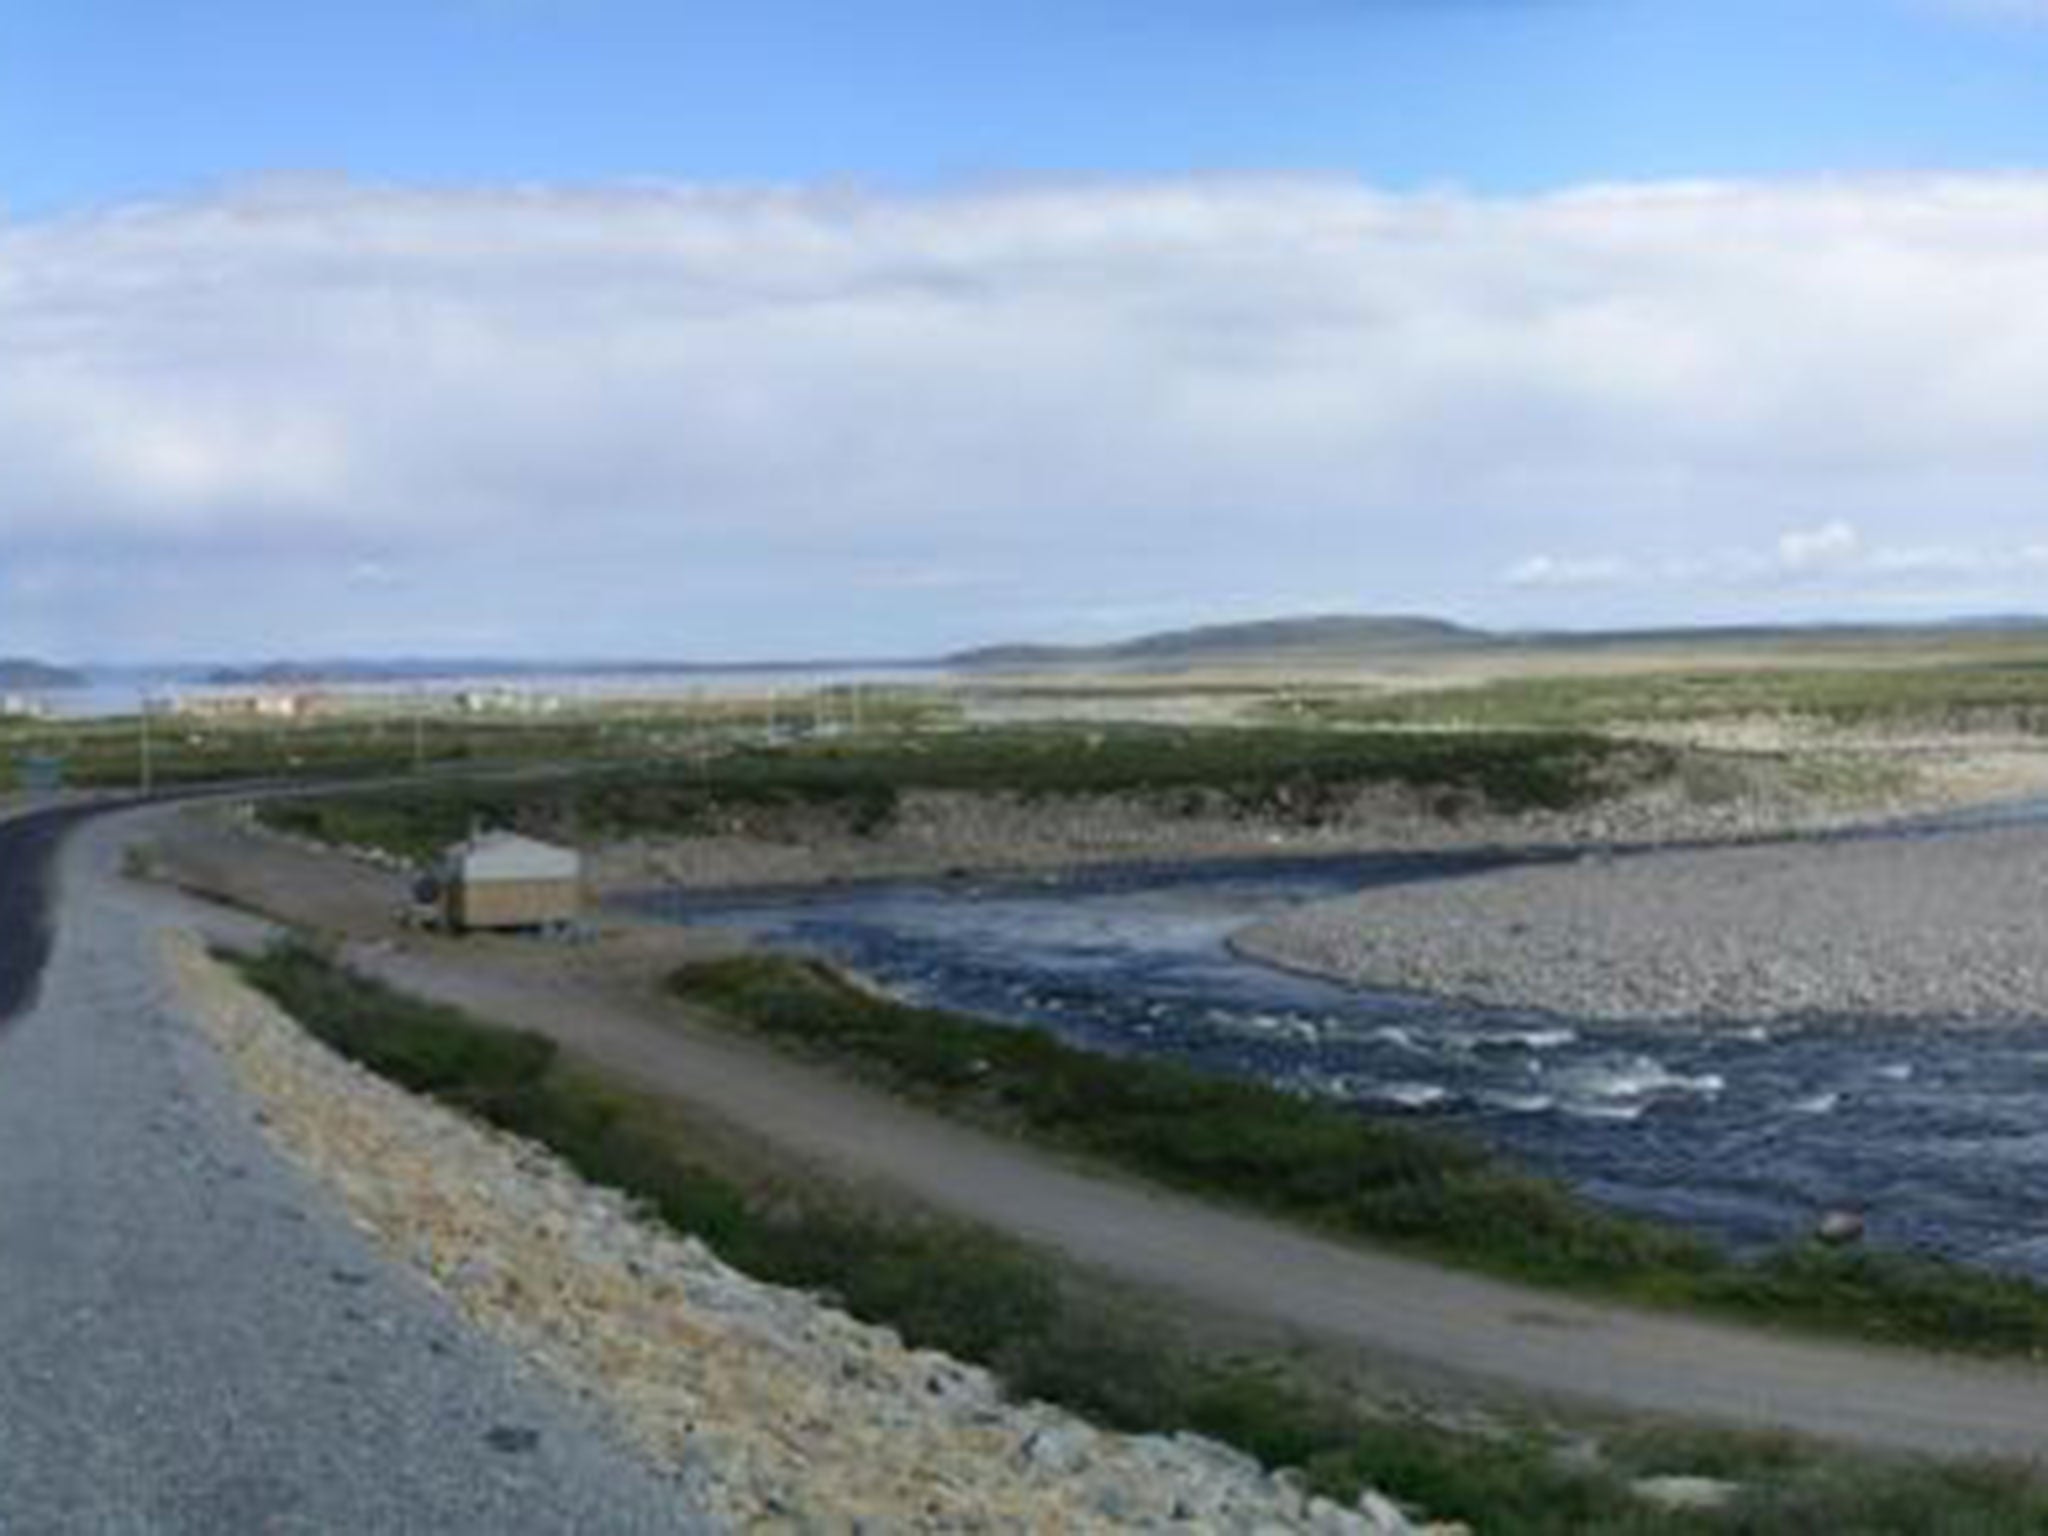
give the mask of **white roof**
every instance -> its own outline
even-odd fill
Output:
[[[574,880],[580,878],[581,862],[578,852],[510,833],[485,833],[454,849],[450,861],[456,873],[466,881]]]

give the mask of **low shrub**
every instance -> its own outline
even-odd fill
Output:
[[[797,810],[823,815],[852,836],[877,836],[895,824],[905,792],[947,790],[1042,800],[1091,795],[1133,795],[1172,815],[1223,815],[1309,827],[1340,817],[1362,789],[1404,785],[1448,818],[1487,808],[1509,812],[1583,805],[1675,771],[1679,758],[1672,751],[1573,732],[1467,732],[1129,727],[1095,730],[1052,727],[729,750],[704,762],[598,766],[545,780],[489,784],[456,782],[267,802],[257,813],[271,826],[323,840],[374,847],[414,860],[428,857],[480,823],[563,839],[702,835]]]
[[[2012,1355],[2048,1351],[2048,1291],[2033,1282],[1923,1257],[1802,1245],[1743,1263],[1674,1228],[1601,1210],[1553,1182],[1516,1170],[1463,1139],[1155,1058],[1111,1056],[1067,1044],[1045,1029],[995,1023],[893,1001],[856,988],[819,962],[754,954],[693,964],[671,975],[671,991],[758,1033],[840,1065],[942,1110],[1096,1157],[1197,1194],[1218,1197],[1277,1216],[1518,1279],[1884,1341]]]

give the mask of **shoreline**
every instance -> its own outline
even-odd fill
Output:
[[[684,916],[691,897],[797,902],[812,894],[899,883],[1038,883],[1159,877],[1403,855],[1495,866],[1315,904],[1232,934],[1230,952],[1248,962],[1347,984],[1596,1022],[1661,1023],[1839,1018],[1907,1023],[2048,1021],[2048,876],[2048,832],[2022,813],[2048,789],[2048,752],[1993,744],[1972,755],[1952,743],[1940,760],[1843,767],[1836,759],[1709,760],[1710,779],[1681,776],[1595,805],[1559,812],[1437,814],[1422,797],[1381,790],[1360,794],[1319,827],[1171,809],[1133,794],[1060,797],[909,791],[890,825],[864,835],[811,814],[737,821],[706,837],[630,839],[586,849],[590,891],[598,902],[643,910],[671,891]],[[1944,816],[1981,819],[1916,839],[1916,827]]]

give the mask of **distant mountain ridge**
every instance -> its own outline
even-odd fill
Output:
[[[1212,625],[1147,634],[1120,641],[1090,645],[1024,644],[993,645],[957,652],[941,659],[942,665],[964,671],[1016,671],[1108,667],[1141,671],[1166,667],[1412,658],[1492,651],[1589,650],[1658,644],[1709,647],[1805,642],[1829,643],[2025,633],[2048,630],[2048,616],[2021,614],[1967,615],[1914,623],[1840,622],[1698,626],[1570,631],[1492,631],[1423,615],[1318,615]]]
[[[2048,631],[2048,616],[2021,614],[1969,615],[1911,623],[1837,622],[1498,632],[1421,614],[1319,614],[1179,628],[1094,644],[1022,643],[986,645],[939,656],[704,662],[640,659],[535,661],[496,658],[432,659],[419,658],[292,660],[216,668],[204,675],[214,685],[290,687],[345,683],[396,685],[470,678],[537,681],[586,676],[735,675],[777,673],[853,674],[878,671],[992,673],[1095,668],[1141,672],[1186,668],[1389,661],[1494,652],[1584,651],[1652,645],[1710,648],[1805,643],[1835,646],[1866,640],[1895,642],[1976,634],[1992,636]]]
[[[1498,636],[1441,619],[1409,615],[1318,615],[1203,626],[1148,634],[1120,642],[1092,645],[1011,644],[976,648],[943,657],[945,665],[972,670],[1003,670],[1084,665],[1134,665],[1269,658],[1283,660],[1314,656],[1354,656],[1429,653],[1473,649],[1501,643]]]
[[[87,678],[79,672],[29,659],[0,657],[0,688],[27,691],[59,690],[81,688],[87,685]]]

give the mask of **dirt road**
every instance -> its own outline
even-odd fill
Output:
[[[958,1126],[714,1028],[650,994],[638,998],[543,950],[382,941],[356,946],[355,961],[398,986],[556,1037],[594,1060],[772,1139],[781,1148],[848,1176],[880,1180],[937,1208],[993,1225],[1127,1280],[1179,1294],[1212,1308],[1479,1384],[1596,1406],[1795,1432],[1882,1449],[2048,1458],[2048,1370],[1809,1340],[1570,1299],[1380,1254],[1069,1164],[1047,1153]],[[323,855],[189,830],[178,835],[203,844],[211,878],[245,901],[263,895],[287,919],[328,923],[362,911],[336,894],[369,875]]]

